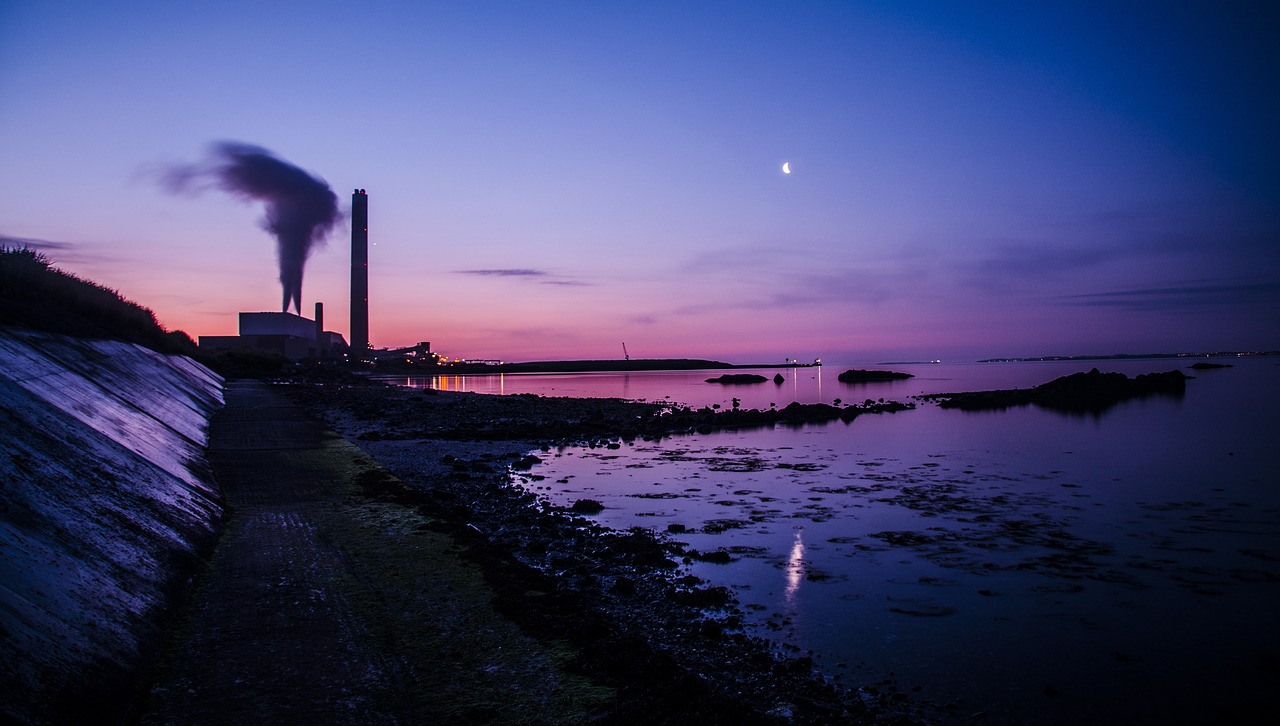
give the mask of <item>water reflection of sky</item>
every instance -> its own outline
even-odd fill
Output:
[[[1276,677],[1264,664],[1280,661],[1280,632],[1271,624],[1280,602],[1280,494],[1274,486],[1280,426],[1269,413],[1278,402],[1280,367],[1262,364],[1199,375],[1183,400],[1155,399],[1124,404],[1100,417],[1071,417],[1031,408],[973,415],[924,406],[916,411],[861,417],[848,424],[733,432],[556,452],[532,472],[547,478],[529,484],[558,505],[588,496],[607,505],[598,520],[613,527],[688,528],[678,539],[698,551],[727,550],[735,560],[729,564],[693,563],[694,574],[733,588],[755,631],[814,654],[827,671],[862,684],[894,671],[903,689],[920,684],[920,696],[941,702],[965,696],[996,720],[1106,719],[1125,709],[1216,717],[1203,698],[1204,688],[1246,702]],[[1191,680],[1202,688],[1194,699],[1182,684]]]

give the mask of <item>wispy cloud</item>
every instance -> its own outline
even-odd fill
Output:
[[[1263,303],[1280,304],[1280,282],[1266,282],[1227,284],[1205,282],[1171,286],[1092,293],[1066,296],[1061,300],[1068,305],[1092,306],[1163,312],[1180,309],[1227,305],[1245,305]]]
[[[1079,247],[1050,247],[1039,245],[1006,245],[990,249],[988,254],[973,264],[970,269],[986,276],[1012,276],[1030,278],[1059,275],[1065,272],[1091,269],[1117,258],[1131,254],[1128,250]]]
[[[550,273],[541,270],[522,268],[515,269],[489,269],[459,270],[456,274],[462,274],[478,276],[503,277],[548,277]]]
[[[548,271],[528,268],[497,268],[489,269],[457,270],[456,274],[486,277],[526,279],[540,284],[570,287],[589,286],[590,283],[554,275]]]
[[[28,238],[16,237],[0,234],[0,247],[11,248],[26,248],[38,250],[70,250],[75,248],[74,243],[47,240],[35,238]]]
[[[40,238],[7,235],[0,233],[0,247],[16,249],[25,248],[47,253],[53,264],[88,265],[98,269],[135,265],[135,261],[127,251],[107,253],[102,252],[110,246],[94,241],[59,241]]]

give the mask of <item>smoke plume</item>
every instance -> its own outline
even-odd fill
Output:
[[[236,142],[221,142],[213,145],[209,159],[203,163],[170,169],[165,181],[172,191],[200,192],[211,184],[232,195],[247,201],[262,201],[265,215],[261,225],[276,238],[280,280],[283,292],[282,310],[287,312],[291,303],[298,314],[301,309],[301,294],[304,265],[313,249],[323,244],[326,236],[340,218],[336,196],[326,182],[278,158],[266,149]]]

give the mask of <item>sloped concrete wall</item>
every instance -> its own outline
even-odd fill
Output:
[[[85,340],[16,329],[0,329],[0,689],[0,719],[28,723],[119,721],[129,711],[139,670],[148,666],[160,642],[165,612],[213,541],[224,509],[205,458],[208,420],[222,403],[222,381],[217,375],[186,357],[165,355],[125,342]]]

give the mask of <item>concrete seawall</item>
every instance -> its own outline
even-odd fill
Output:
[[[224,505],[205,458],[209,417],[222,405],[222,379],[186,357],[165,355],[128,343],[78,339],[17,329],[0,329],[0,689],[0,720],[24,723],[119,721],[127,716],[139,675],[155,655],[173,595],[181,590],[214,540]]]

